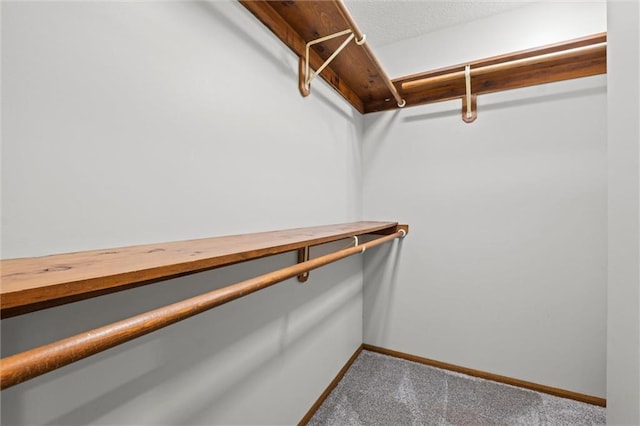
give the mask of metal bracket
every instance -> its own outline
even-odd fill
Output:
[[[299,63],[299,90],[303,97],[310,95],[310,87],[311,81],[321,73],[329,64],[347,45],[355,36],[351,29],[347,29],[342,31],[323,37],[311,41],[306,43],[304,59],[301,56]],[[348,34],[349,36],[324,62],[316,71],[310,74],[310,67],[309,60],[310,46]],[[360,44],[364,43],[364,35],[363,37]]]
[[[469,97],[462,97],[462,120],[466,123],[471,123],[476,120],[477,116],[477,95],[472,95]],[[470,116],[468,110],[470,106],[471,111]],[[467,102],[470,97],[470,104]]]
[[[462,101],[462,118],[465,123],[470,123],[476,120],[477,116],[477,95],[472,95],[471,84],[471,69],[470,65],[465,65],[465,83],[466,91],[465,96]]]
[[[309,246],[306,246],[306,247],[298,249],[298,262],[296,263],[301,263],[305,262],[309,260]],[[302,283],[307,281],[309,277],[309,271],[307,271],[297,275],[297,277],[298,281]]]

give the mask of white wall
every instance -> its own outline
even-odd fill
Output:
[[[410,235],[399,249],[385,247],[365,253],[364,342],[454,364],[605,398],[606,376],[607,219],[606,76],[594,77],[481,96],[478,101],[478,120],[472,124],[462,123],[460,100],[366,116],[363,146],[364,210],[366,217],[389,218],[410,224]],[[573,3],[560,10],[553,5],[536,5],[383,48],[379,54],[390,64],[422,59],[430,63],[421,69],[446,65],[591,34],[606,30],[606,5]],[[564,28],[563,35],[554,30],[552,38],[529,43],[530,34],[543,35],[548,28]],[[548,16],[548,20],[535,20],[535,16]]]
[[[640,134],[640,7],[637,2],[609,1],[608,10],[608,177],[608,226],[609,230],[608,247],[608,262],[607,397],[607,422],[611,425],[640,425],[640,228],[639,224],[640,212],[640,152],[639,148]]]
[[[361,219],[360,117],[339,97],[318,81],[310,98],[301,99],[296,87],[297,60],[285,46],[236,2],[2,2],[2,250],[5,258],[353,221]],[[292,280],[2,392],[2,424],[296,424],[362,341],[362,259],[355,257],[313,272],[306,286]],[[2,321],[3,356],[296,262],[292,253],[153,285]]]

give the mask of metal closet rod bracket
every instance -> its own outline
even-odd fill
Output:
[[[306,43],[304,58],[300,58],[299,67],[299,90],[303,97],[310,95],[310,87],[311,81],[321,73],[330,63],[348,44],[348,43],[356,37],[351,29],[347,29],[342,31],[313,40]],[[313,45],[342,36],[349,34],[349,35],[339,47],[324,62],[315,72],[311,73],[309,59],[310,47]],[[359,40],[355,40],[356,44],[360,45],[364,44],[366,37],[365,35]]]
[[[298,262],[296,263],[301,263],[306,262],[309,260],[309,256],[310,248],[309,246],[305,246],[305,247],[298,249]],[[310,272],[308,270],[297,275],[297,278],[300,283],[303,283],[307,281],[309,277]]]
[[[310,257],[310,246],[305,246],[297,250],[298,255],[297,258],[297,262],[298,264],[309,261]],[[309,271],[305,271],[297,275],[297,279],[300,283],[304,283],[308,280],[310,273]],[[353,247],[359,246],[359,241],[358,236],[354,236],[350,237],[353,239]],[[398,231],[404,232],[403,236],[407,234],[405,230],[401,229]],[[364,252],[367,248],[363,246],[361,253],[365,253]]]
[[[381,66],[375,57],[370,51],[366,45],[366,34],[360,33],[359,30],[346,29],[311,41],[306,43],[304,57],[300,57],[299,62],[299,91],[303,97],[307,97],[310,93],[311,86],[311,81],[320,74],[353,39],[358,46],[362,46],[369,57],[381,71]],[[345,35],[349,35],[343,42],[323,63],[316,71],[312,73],[310,67],[310,46]],[[396,100],[398,107],[402,108],[406,105],[406,101],[400,97],[397,91],[384,72],[382,70],[383,80]],[[359,40],[357,34],[362,34]]]
[[[471,66],[466,64],[465,69],[465,96],[462,100],[462,120],[466,123],[471,123],[476,120],[477,116],[477,95],[472,94],[471,83]]]
[[[306,246],[301,248],[297,249],[297,264],[308,262],[310,258],[310,246]],[[405,224],[398,224],[395,229],[395,232],[402,234],[399,238],[403,239],[407,235],[409,230],[409,226]],[[366,250],[365,244],[360,241],[358,235],[354,235],[350,238],[353,240],[351,244],[355,247],[361,246],[361,250],[360,253],[364,253]],[[310,273],[309,271],[305,271],[297,274],[297,279],[300,283],[304,283],[308,280]]]

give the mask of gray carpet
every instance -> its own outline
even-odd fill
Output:
[[[412,425],[460,425],[471,426],[494,425],[548,425],[553,426],[602,425],[606,424],[604,408],[456,373],[363,350],[338,385],[311,419],[308,425]]]

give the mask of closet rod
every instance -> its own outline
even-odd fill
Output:
[[[5,389],[25,381],[147,334],[221,305],[278,283],[284,280],[355,254],[364,252],[365,250],[406,235],[406,231],[401,229],[396,232],[353,247],[348,248],[300,263],[172,304],[67,338],[1,359],[0,389]]]
[[[470,74],[472,78],[477,77],[483,77],[493,73],[507,73],[514,72],[534,67],[550,67],[570,61],[574,61],[581,55],[585,57],[597,57],[603,55],[606,50],[606,45],[602,43],[577,48],[565,51],[555,52],[542,55],[482,66],[478,68],[470,67]],[[461,80],[465,78],[465,69],[454,71],[449,73],[406,82],[401,84],[403,92],[408,93],[419,92],[432,85],[449,83],[455,80]]]
[[[398,107],[402,108],[406,105],[406,101],[402,98],[394,84],[393,84],[375,55],[366,42],[365,35],[361,32],[344,3],[343,0],[337,0],[336,2],[339,11],[355,35],[355,38],[362,47],[367,55],[374,64],[379,72],[381,78],[390,91],[397,103]]]

